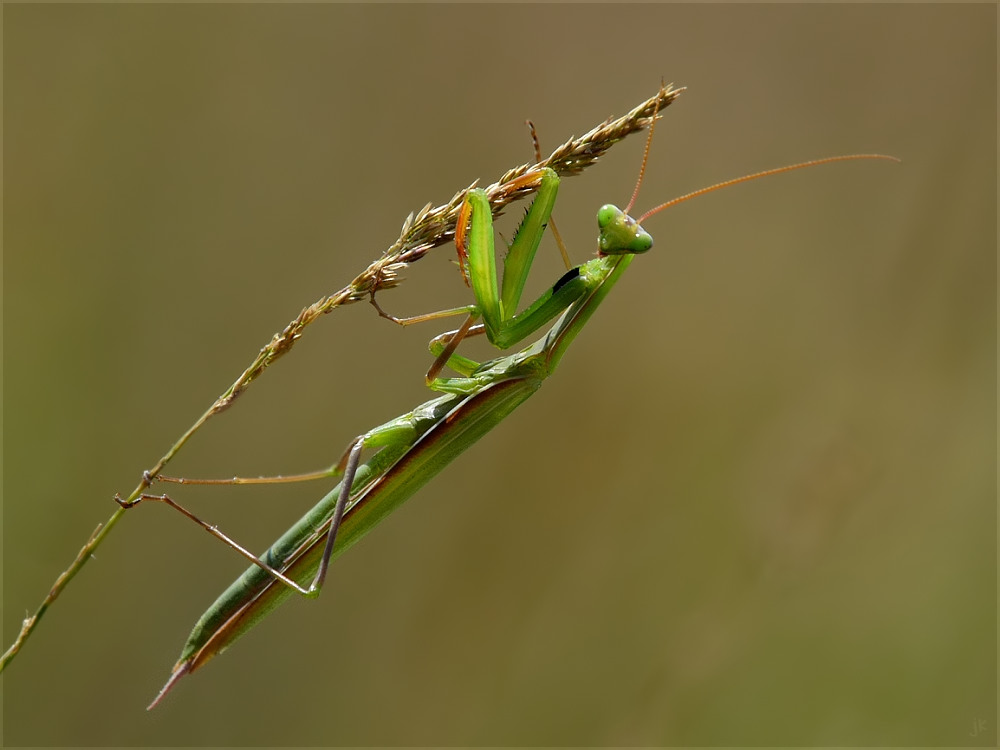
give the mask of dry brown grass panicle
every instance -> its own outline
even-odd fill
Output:
[[[342,305],[362,300],[380,290],[399,284],[398,270],[424,256],[429,249],[453,240],[457,217],[468,188],[455,194],[446,204],[433,208],[429,205],[406,218],[398,239],[383,255],[340,291],[324,297],[307,307],[266,345],[239,377],[170,448],[151,469],[144,472],[138,485],[124,501],[118,495],[119,506],[106,523],[98,527],[77,555],[70,567],[61,574],[35,613],[25,619],[16,640],[0,658],[0,672],[16,656],[49,607],[90,558],[124,513],[153,482],[167,464],[208,419],[229,407],[265,369],[289,350],[308,326],[321,315]],[[530,174],[548,167],[563,176],[575,175],[594,162],[614,143],[650,125],[655,110],[668,106],[683,90],[662,86],[657,94],[622,117],[607,121],[579,138],[573,139],[558,148],[546,159],[536,164],[523,165],[510,170],[486,189],[494,217],[509,203],[535,191]]]

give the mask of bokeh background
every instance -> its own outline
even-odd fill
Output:
[[[835,165],[744,186],[687,204],[649,222],[658,244],[622,282],[543,389],[338,563],[319,603],[293,601],[146,714],[197,615],[245,565],[168,508],[142,507],[126,517],[50,612],[2,681],[5,745],[568,744],[994,745],[996,741],[996,6],[543,6],[480,7],[242,6],[4,6],[4,645],[123,493],[302,307],[343,285],[393,242],[406,213],[529,159],[528,116],[549,148],[654,94],[661,78],[689,87],[659,126],[639,207],[742,173],[826,155],[878,150],[904,162]],[[231,410],[198,435],[171,468],[190,477],[304,470],[328,464],[353,436],[425,400],[426,341],[441,328],[396,329],[361,304],[327,316]],[[208,519],[259,550],[325,491],[323,487],[178,492]],[[563,187],[555,215],[578,260],[593,253],[596,207],[629,198],[643,147],[637,136]],[[406,283],[380,300],[405,315],[468,301],[448,248],[408,269]],[[554,248],[545,244],[532,289],[540,292],[561,272]]]

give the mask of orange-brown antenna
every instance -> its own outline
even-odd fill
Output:
[[[651,216],[667,208],[695,197],[700,196],[719,189],[760,178],[795,170],[834,162],[843,161],[869,159],[880,159],[901,162],[898,158],[880,154],[854,154],[828,157],[761,171],[721,182],[692,192],[673,199],[654,208],[644,213],[636,220],[640,224]],[[644,158],[643,168],[646,163]]]
[[[529,127],[531,137],[534,149],[536,164],[540,163],[542,160],[540,141],[539,141],[534,123],[530,120],[525,120],[525,124]]]
[[[657,98],[650,123],[639,174],[632,196],[623,212],[627,215],[630,214],[631,210],[635,203],[643,180],[653,135],[658,114],[658,108],[664,92],[664,85],[661,79],[660,95]]]

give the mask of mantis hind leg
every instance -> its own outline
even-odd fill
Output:
[[[323,554],[317,573],[308,587],[304,587],[265,560],[257,556],[213,525],[203,520],[166,494],[158,495],[145,493],[128,502],[116,494],[115,500],[122,508],[129,509],[144,501],[160,502],[176,510],[281,583],[307,598],[316,598],[325,580],[337,534],[353,492],[361,454],[365,448],[409,447],[415,443],[421,433],[407,418],[399,418],[378,427],[354,439],[338,462],[329,468],[309,473],[290,476],[198,480],[182,478],[158,477],[159,481],[186,484],[265,484],[301,481],[344,474],[332,515]],[[321,527],[321,518],[317,518],[317,529]]]

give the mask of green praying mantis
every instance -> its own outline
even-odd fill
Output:
[[[199,484],[243,484],[288,482],[342,476],[341,481],[259,558],[167,495],[142,494],[131,500],[116,498],[124,509],[145,501],[159,501],[173,507],[253,563],[209,608],[196,623],[169,678],[149,708],[157,706],[182,677],[193,672],[227,648],[294,592],[309,598],[319,595],[331,563],[462,453],[531,396],[555,370],[569,346],[635,258],[650,249],[654,242],[642,225],[646,219],[673,205],[721,188],[775,174],[838,161],[894,158],[876,154],[837,156],[766,170],[709,186],[668,201],[633,219],[629,214],[637,198],[646,166],[656,117],[654,113],[635,190],[625,210],[609,204],[598,209],[598,251],[596,257],[569,270],[541,296],[518,313],[522,293],[540,241],[551,219],[560,179],[551,169],[528,177],[536,194],[504,258],[502,279],[498,280],[491,211],[486,193],[475,188],[467,192],[455,232],[461,270],[476,300],[467,306],[409,318],[397,318],[385,313],[371,296],[380,315],[403,325],[464,313],[468,317],[458,329],[432,339],[430,349],[435,358],[425,378],[430,389],[444,394],[353,439],[337,464],[320,471],[295,476],[198,480],[158,476],[154,481]],[[519,344],[554,319],[555,323],[541,338],[518,352],[479,363],[456,353],[465,337],[483,334],[501,351]],[[441,377],[446,366],[458,376]],[[375,450],[363,463],[362,453]]]

